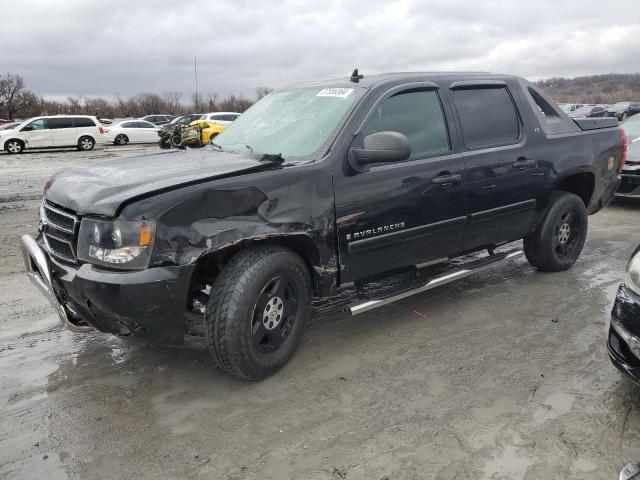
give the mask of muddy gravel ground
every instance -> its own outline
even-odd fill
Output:
[[[0,478],[94,478],[337,479],[615,479],[627,461],[640,461],[640,390],[610,366],[605,345],[608,316],[629,255],[640,238],[640,204],[616,203],[591,218],[590,233],[582,257],[571,271],[554,274],[537,273],[521,258],[466,279],[352,319],[340,312],[340,301],[318,305],[298,353],[287,367],[268,380],[255,384],[232,379],[212,367],[203,341],[193,336],[180,348],[143,344],[103,334],[75,334],[63,329],[48,304],[24,276],[17,244],[21,233],[34,232],[41,189],[49,174],[63,167],[145,150],[135,148],[84,153],[69,151],[0,156],[0,415]]]

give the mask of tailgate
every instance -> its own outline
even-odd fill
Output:
[[[573,121],[584,131],[601,129],[615,127],[619,125],[617,118],[613,117],[604,117],[602,118],[574,118]]]

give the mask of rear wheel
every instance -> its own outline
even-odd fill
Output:
[[[92,150],[95,146],[95,142],[93,138],[88,136],[84,136],[79,139],[77,147],[79,150],[88,151]]]
[[[555,192],[552,196],[548,207],[542,219],[533,232],[524,238],[524,249],[526,257],[531,264],[542,271],[554,272],[568,269],[576,262],[583,248],[586,238],[588,226],[588,219],[585,206],[581,198],[574,194],[566,192]]]
[[[173,134],[170,139],[171,145],[174,145],[172,146],[177,147],[181,145],[181,136],[178,134]]]
[[[13,139],[9,139],[5,144],[5,149],[8,153],[12,154],[16,154],[21,153],[24,149],[24,144],[21,140]]]
[[[250,380],[260,380],[276,372],[291,358],[301,339],[310,312],[311,296],[311,284],[306,264],[298,255],[286,249],[273,246],[253,248],[240,252],[225,265],[212,287],[205,318],[205,336],[212,358],[225,371],[237,377]]]
[[[114,142],[117,145],[126,145],[129,141],[128,137],[127,136],[123,134],[120,134],[115,137]]]

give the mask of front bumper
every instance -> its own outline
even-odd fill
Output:
[[[616,299],[612,313],[608,339],[608,351],[611,362],[623,373],[640,385],[640,359],[637,355],[633,353],[630,343],[634,343],[640,346],[640,299],[628,291],[623,284],[617,292]]]
[[[615,194],[616,197],[629,198],[640,198],[640,164],[632,164],[630,165],[626,165],[621,175],[621,182]]]
[[[27,274],[31,281],[45,296],[53,306],[64,325],[72,331],[87,332],[94,329],[122,336],[134,334],[147,334],[168,343],[180,343],[183,339],[189,287],[194,266],[157,267],[138,271],[117,272],[98,269],[89,264],[70,266],[52,259],[36,240],[26,234],[20,241]]]

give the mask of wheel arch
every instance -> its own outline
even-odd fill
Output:
[[[300,256],[307,266],[314,293],[317,294],[324,290],[326,281],[324,274],[327,269],[321,265],[321,258],[319,248],[312,237],[304,233],[296,234],[277,234],[263,235],[262,237],[245,239],[205,253],[196,260],[192,283],[193,287],[197,289],[198,284],[211,282],[230,258],[244,249],[253,248],[257,246],[270,245],[278,246],[289,249]]]
[[[22,144],[23,149],[26,149],[26,141],[22,139],[16,137],[12,137],[10,138],[9,138],[4,142],[2,146],[2,150],[6,150],[8,143],[12,141],[17,141]]]
[[[595,175],[592,171],[585,170],[571,172],[557,180],[553,188],[554,191],[562,191],[574,194],[581,198],[587,210],[588,210],[595,190]]]

